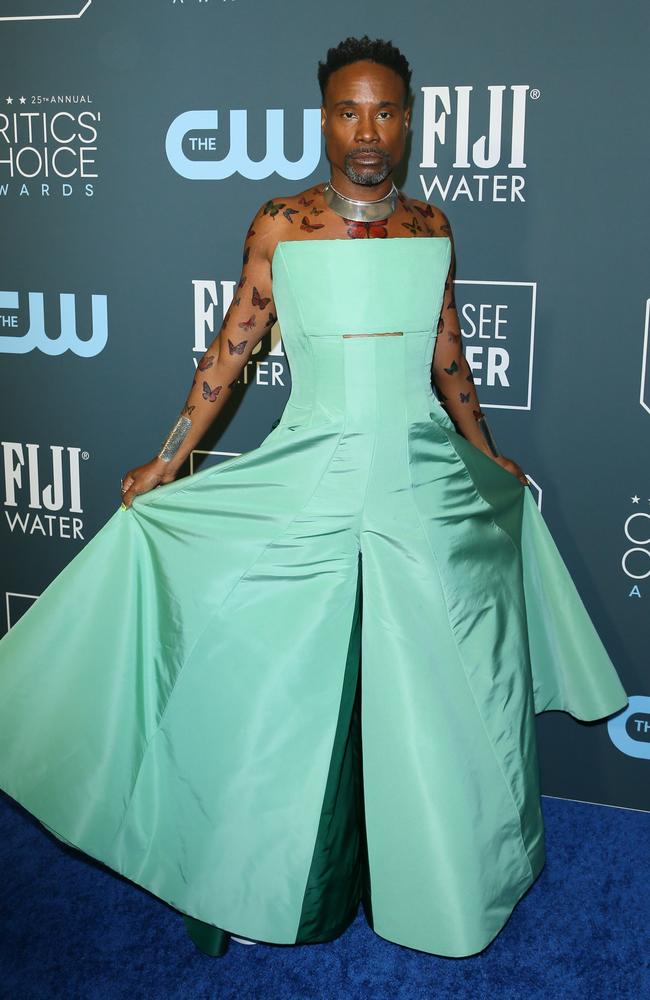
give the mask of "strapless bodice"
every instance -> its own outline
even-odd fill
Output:
[[[381,419],[406,423],[427,419],[433,403],[438,405],[431,387],[431,365],[452,247],[448,237],[424,238],[280,240],[273,255],[273,292],[283,344],[291,372],[292,390],[282,416],[282,426],[311,426],[332,421],[354,430],[375,430]],[[367,336],[380,333],[393,335]]]

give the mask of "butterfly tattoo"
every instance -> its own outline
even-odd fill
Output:
[[[414,235],[418,232],[422,231],[420,226],[417,220],[414,216],[412,222],[408,223],[404,222],[401,225]]]
[[[274,218],[280,211],[282,209],[286,207],[286,203],[274,202],[273,200],[269,200],[264,206],[263,210],[263,214],[267,214]]]
[[[324,224],[311,223],[307,216],[304,216],[299,229],[311,232],[321,228],[324,228]]]
[[[431,205],[427,204],[426,209],[414,204],[413,207],[421,216],[431,218],[434,214]]]
[[[347,234],[351,239],[362,238],[383,238],[387,237],[387,219],[383,219],[372,222],[367,222],[345,219],[343,220],[348,223]]]
[[[455,373],[457,371],[459,367],[456,361],[454,360],[449,368],[444,368],[445,372],[450,375]]]
[[[229,354],[237,354],[241,355],[243,352],[248,341],[244,340],[236,344],[234,344],[228,339]]]
[[[465,403],[469,402],[471,393],[470,392],[464,393],[460,390],[459,397],[460,395],[460,402]]]
[[[252,302],[253,306],[258,306],[261,310],[266,308],[266,307],[271,300],[270,296],[266,297],[262,297],[259,293],[257,288],[253,285]]]
[[[291,224],[293,221],[290,215],[295,214],[299,214],[298,210],[288,207],[284,209],[282,214]]]
[[[254,327],[256,326],[256,320],[253,314],[249,319],[238,323],[238,327],[246,331],[250,331]]]
[[[211,388],[207,381],[203,381],[203,388],[202,390],[203,398],[211,402],[215,402],[222,388],[220,385],[213,388]]]
[[[209,355],[204,357],[199,361],[197,366],[200,371],[204,371],[208,369],[213,365],[214,359],[214,355]]]

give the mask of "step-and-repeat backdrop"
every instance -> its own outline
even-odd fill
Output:
[[[154,456],[185,400],[198,359],[217,332],[239,276],[244,235],[257,208],[269,198],[295,192],[330,175],[320,135],[317,61],[348,34],[385,37],[401,48],[413,67],[413,125],[407,160],[397,179],[404,191],[443,207],[454,229],[458,261],[456,291],[466,350],[497,444],[526,469],[538,503],[630,696],[630,708],[608,721],[584,724],[561,712],[537,717],[544,794],[649,809],[650,485],[647,460],[650,423],[647,64],[644,4],[622,0],[614,10],[603,0],[576,0],[552,18],[546,6],[507,1],[444,3],[416,0],[398,9],[389,0],[264,3],[248,0],[0,0],[0,276],[2,628],[7,629],[117,509],[121,474]],[[240,384],[186,470],[256,447],[279,419],[290,390],[290,375],[277,325],[248,363]]]

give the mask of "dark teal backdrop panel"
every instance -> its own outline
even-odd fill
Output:
[[[650,687],[648,681],[650,562],[648,247],[647,11],[642,3],[578,0],[553,16],[547,5],[524,5],[508,0],[395,4],[330,1],[326,7],[287,0],[280,6],[245,0],[0,0],[0,327],[2,479],[1,564],[2,627],[6,630],[117,508],[121,473],[153,457],[186,398],[196,362],[217,331],[238,279],[244,235],[259,205],[329,176],[321,144],[316,66],[328,48],[350,34],[390,37],[413,65],[413,124],[408,157],[397,179],[406,192],[444,208],[454,230],[458,263],[456,290],[466,352],[497,442],[528,473],[541,509],[630,696],[630,708],[609,722],[585,724],[556,712],[538,718],[543,787],[545,794],[650,809]],[[248,363],[241,385],[191,460],[191,469],[255,447],[279,418],[291,386],[278,327]]]

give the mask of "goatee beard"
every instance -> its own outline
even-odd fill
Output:
[[[384,161],[378,166],[370,171],[366,168],[363,172],[359,172],[355,167],[353,154],[349,153],[344,157],[344,171],[349,180],[354,183],[359,185],[370,186],[376,185],[384,181],[391,171],[391,166],[388,157],[381,153]],[[380,151],[374,150],[371,152],[378,152]]]

